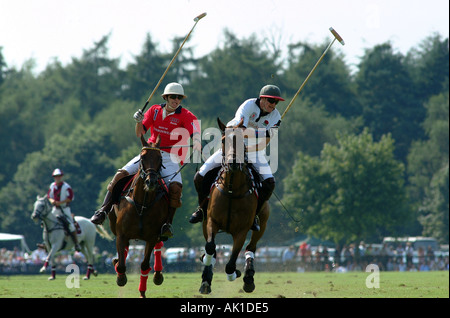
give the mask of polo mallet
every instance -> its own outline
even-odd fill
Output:
[[[143,113],[145,109],[149,103],[151,99],[160,85],[165,76],[178,55],[182,48],[194,29],[197,24],[199,20],[206,16],[206,12],[201,14],[194,18],[195,23],[190,31],[187,35],[174,56],[170,62],[162,76],[153,90],[151,94],[147,100],[142,110]]]
[[[313,73],[324,57],[335,41],[336,40],[337,40],[343,45],[345,45],[345,43],[341,36],[331,27],[329,29],[333,35],[334,37],[315,65],[306,78],[294,96],[285,110],[281,117],[283,120],[283,118],[297,97],[300,92],[303,88]]]

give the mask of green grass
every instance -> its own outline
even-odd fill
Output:
[[[256,290],[252,293],[248,294],[242,291],[242,277],[233,282],[227,282],[225,273],[215,271],[211,295],[201,295],[198,291],[201,281],[201,273],[164,273],[164,284],[158,286],[154,285],[149,276],[147,297],[156,298],[302,298],[449,298],[449,271],[423,272],[380,272],[380,288],[366,288],[366,279],[370,273],[363,272],[333,273],[316,272],[312,273],[278,273],[257,272],[255,278]],[[86,281],[80,279],[80,288],[66,288],[66,282],[68,275],[58,275],[55,281],[47,281],[47,275],[0,276],[0,298],[136,298],[140,295],[138,291],[139,279],[138,274],[127,274],[129,280],[125,287],[117,287],[114,274],[101,274]]]

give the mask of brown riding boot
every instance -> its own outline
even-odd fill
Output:
[[[169,201],[168,216],[165,224],[162,226],[161,231],[160,239],[163,241],[173,237],[173,233],[172,224],[176,209],[181,207],[182,184],[178,182],[172,182],[169,186]]]

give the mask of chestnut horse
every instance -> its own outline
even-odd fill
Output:
[[[215,236],[221,230],[231,234],[233,238],[233,244],[231,256],[225,268],[228,280],[232,281],[241,276],[241,272],[236,269],[236,261],[255,218],[258,198],[255,194],[251,173],[246,158],[246,153],[244,143],[244,130],[241,123],[232,129],[226,128],[218,117],[219,127],[222,133],[222,166],[217,179],[210,193],[210,198],[207,211],[207,215],[203,223],[203,232],[206,242],[204,255],[202,261],[205,266],[202,275],[202,282],[199,292],[208,295],[211,291],[211,286],[213,275],[212,269],[215,262],[216,253]],[[253,263],[257,243],[264,233],[269,215],[269,207],[266,202],[259,213],[260,225],[260,231],[252,231],[250,243],[246,246],[243,285],[244,291],[250,293],[255,289],[254,278],[255,271]]]
[[[147,277],[151,269],[150,264],[151,253],[155,248],[154,273],[153,281],[157,286],[163,283],[161,254],[161,250],[163,243],[160,238],[160,234],[161,228],[167,219],[168,211],[168,202],[165,197],[167,193],[160,174],[160,170],[162,163],[162,159],[159,144],[160,139],[158,135],[156,143],[148,145],[143,137],[141,137],[142,149],[140,153],[140,158],[139,169],[133,180],[128,194],[124,197],[122,197],[119,204],[114,206],[114,213],[109,213],[110,225],[112,231],[116,236],[116,246],[118,254],[118,259],[114,260],[114,264],[117,274],[117,282],[118,286],[123,286],[127,283],[126,270],[126,260],[130,239],[138,239],[146,242],[144,259],[141,264],[141,272],[139,290],[142,298],[145,298],[145,294],[147,286]]]

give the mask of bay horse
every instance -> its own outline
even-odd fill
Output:
[[[203,222],[203,233],[206,241],[204,254],[202,260],[204,267],[201,286],[199,290],[202,294],[210,294],[216,255],[215,235],[221,230],[231,234],[233,239],[233,245],[230,258],[225,268],[228,280],[232,281],[241,276],[241,272],[236,269],[236,261],[242,248],[255,217],[258,199],[255,193],[250,169],[246,159],[246,149],[244,152],[244,131],[242,121],[232,129],[227,129],[218,117],[218,124],[222,134],[222,166],[217,179],[211,190],[206,216]],[[244,283],[243,288],[245,292],[250,293],[255,289],[254,278],[254,257],[257,243],[264,233],[269,215],[269,206],[266,202],[259,213],[260,225],[260,231],[253,231],[250,242],[245,249]]]
[[[61,250],[71,250],[74,246],[73,240],[70,236],[65,234],[64,226],[55,214],[51,213],[53,207],[45,194],[43,197],[38,196],[34,204],[34,208],[31,217],[35,221],[41,220],[43,227],[43,238],[48,254],[43,266],[40,270],[41,273],[45,272],[49,265],[51,268],[51,275],[48,280],[54,280],[56,277],[56,266],[54,262],[54,258],[56,253]],[[88,264],[85,280],[90,279],[90,274],[98,275],[93,266],[94,262],[94,256],[93,251],[96,238],[96,233],[99,233],[101,237],[110,240],[114,240],[105,229],[100,225],[96,226],[89,219],[79,216],[75,216],[74,219],[78,224],[82,232],[76,235]]]
[[[151,254],[154,248],[154,273],[153,280],[154,284],[159,285],[163,283],[161,251],[163,244],[160,237],[160,231],[168,216],[168,202],[165,197],[167,190],[160,175],[160,171],[162,164],[161,150],[159,149],[160,137],[157,137],[156,143],[148,144],[141,135],[142,148],[140,154],[140,158],[139,169],[132,182],[129,192],[126,196],[122,197],[118,205],[114,205],[114,211],[108,214],[109,216],[111,230],[116,236],[116,245],[118,256],[113,262],[117,275],[117,286],[123,286],[127,283],[126,270],[126,259],[128,252],[129,244],[129,240],[134,239],[146,241],[144,258],[141,264],[141,272],[139,290],[141,299],[146,297],[147,281],[148,275],[151,270],[150,263]]]

